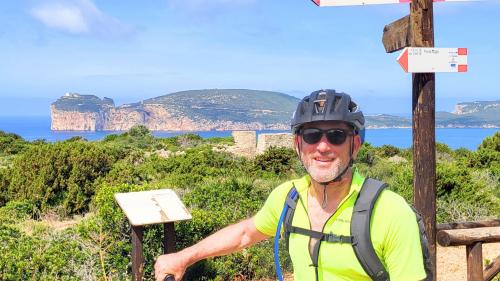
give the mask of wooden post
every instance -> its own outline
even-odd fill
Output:
[[[412,76],[412,104],[413,126],[413,179],[414,203],[417,210],[421,213],[424,223],[429,242],[429,253],[432,260],[434,280],[436,279],[436,177],[435,172],[436,168],[435,149],[435,73],[414,73]],[[433,0],[412,0],[410,7],[411,47],[434,47],[433,12]]]
[[[382,42],[387,53],[392,53],[400,50],[411,45],[411,41],[410,16],[408,15],[385,26],[383,32]]]
[[[468,229],[472,228],[489,227],[495,227],[500,226],[500,219],[496,218],[498,219],[494,219],[479,221],[459,222],[455,222],[445,223],[437,225],[437,231],[443,230],[458,229]]]
[[[132,254],[131,252],[132,258],[132,265],[133,281],[141,281],[143,276],[144,268],[143,245],[143,226],[132,226]]]
[[[473,244],[466,246],[467,266],[467,280],[472,281],[483,280],[483,272],[482,249],[482,242],[478,242]]]
[[[438,243],[442,246],[452,246],[471,245],[478,242],[485,243],[496,243],[500,242],[500,226],[498,227],[486,227],[478,228],[462,229],[442,230],[437,233],[437,239]]]
[[[164,223],[164,237],[163,244],[164,254],[171,253],[173,253],[175,249],[175,239],[176,241],[174,226],[174,222],[169,222],[171,223]]]
[[[485,281],[489,281],[493,279],[496,275],[500,273],[500,256],[498,256],[488,265],[487,265],[483,272],[484,279]]]

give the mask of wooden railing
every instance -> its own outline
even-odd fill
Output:
[[[490,281],[500,272],[500,255],[490,264],[483,270],[482,243],[491,243],[500,242],[500,219],[495,219],[486,221],[473,222],[451,223],[441,224],[437,226],[437,241],[440,245],[445,247],[450,246],[466,246],[467,270],[467,281],[477,281],[481,280]]]

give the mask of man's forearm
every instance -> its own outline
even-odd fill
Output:
[[[269,237],[256,230],[253,222],[253,218],[250,218],[238,223],[228,226],[209,236],[198,243],[179,252],[185,258],[188,265],[189,266],[197,262],[197,261],[216,256],[220,256],[232,253],[250,246]]]

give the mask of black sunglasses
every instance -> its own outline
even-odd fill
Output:
[[[344,143],[348,135],[353,135],[349,131],[341,129],[333,129],[323,130],[316,128],[307,128],[301,130],[302,139],[309,144],[314,144],[318,143],[321,139],[323,135],[326,135],[328,142],[334,145],[340,145]]]

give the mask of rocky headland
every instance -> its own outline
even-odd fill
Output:
[[[108,98],[101,99],[92,95],[82,95],[75,93],[67,93],[51,105],[51,130],[104,131],[118,131],[127,130],[136,125],[141,124],[153,131],[197,131],[220,130],[286,130],[292,113],[296,106],[298,99],[284,94],[273,92],[245,90],[202,90],[175,93],[127,105],[115,106],[113,100]]]
[[[288,130],[291,116],[300,99],[277,92],[236,89],[210,89],[208,90],[194,90],[173,93],[158,97],[144,100],[137,103],[115,106],[114,101],[106,97],[102,99],[93,95],[83,95],[75,93],[67,93],[51,104],[51,130],[91,131],[123,131],[140,124],[153,131],[198,131],[221,130]],[[479,127],[486,128],[500,128],[500,101],[476,101],[456,104],[454,112],[436,112],[436,127],[463,128]],[[412,118],[383,114],[366,116],[366,123],[368,128],[403,128],[412,126]]]

